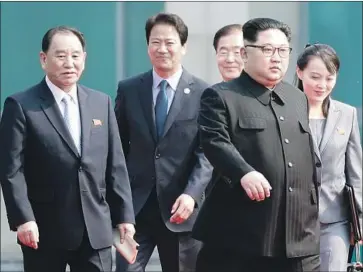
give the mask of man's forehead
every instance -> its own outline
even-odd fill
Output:
[[[77,50],[79,51],[83,51],[83,49],[82,45],[77,36],[73,35],[73,37],[70,35],[55,36],[59,34],[54,35],[52,38],[49,46],[49,50],[54,51],[61,51],[59,50],[65,51],[69,51],[69,50],[73,51]]]
[[[76,43],[81,45],[81,42],[78,37],[74,34],[70,32],[60,32],[55,34],[54,34],[52,38],[51,39],[51,43],[55,42],[59,43],[60,42],[71,42]]]
[[[83,50],[76,48],[53,48],[53,51],[56,53],[70,53],[68,52],[75,53],[79,53],[83,52]]]
[[[231,33],[220,37],[220,38],[218,42],[218,48],[227,47],[243,46],[243,38],[241,33]]]
[[[227,50],[234,49],[238,50],[242,47],[243,47],[242,43],[241,45],[237,44],[221,44],[218,46],[218,50]]]
[[[288,40],[285,34],[285,33],[278,29],[267,29],[269,30],[259,31],[257,34],[257,41],[275,42],[278,43],[288,43]]]

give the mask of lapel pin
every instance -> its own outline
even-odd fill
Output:
[[[190,89],[189,88],[185,88],[184,91],[185,94],[189,94],[190,93]]]
[[[102,125],[102,121],[98,119],[92,119],[93,125],[96,126],[101,126]]]
[[[345,134],[345,130],[340,128],[337,128],[337,130],[340,135],[344,135]]]

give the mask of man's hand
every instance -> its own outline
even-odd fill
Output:
[[[187,220],[193,212],[195,204],[195,200],[190,196],[186,194],[181,194],[177,199],[173,205],[172,208],[171,213],[173,214],[171,218],[170,217],[170,222],[173,223],[180,224]]]
[[[125,239],[125,235],[129,235],[132,239],[135,233],[135,228],[133,224],[127,223],[123,223],[118,225],[117,226],[117,227],[120,232],[120,240],[121,244],[123,243]]]
[[[265,199],[266,198],[270,197],[270,191],[272,188],[271,186],[264,176],[260,173],[256,171],[251,171],[243,176],[240,181],[241,185],[250,199],[252,200],[261,201]]]
[[[39,235],[38,227],[35,221],[30,221],[18,226],[17,231],[17,236],[21,243],[26,246],[36,249],[38,249]]]

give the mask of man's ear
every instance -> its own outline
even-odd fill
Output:
[[[46,65],[46,60],[47,56],[46,55],[42,50],[39,54],[40,61],[42,69],[44,70]]]
[[[186,54],[187,50],[187,42],[185,42],[185,43],[182,47],[182,51],[181,51],[183,56]]]
[[[241,47],[240,52],[243,62],[247,62],[248,57],[247,56],[247,52],[245,47]]]

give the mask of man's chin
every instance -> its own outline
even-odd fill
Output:
[[[77,83],[78,81],[78,77],[77,79],[67,80],[61,82],[63,86],[67,86],[68,87],[73,85]]]
[[[283,79],[283,76],[281,75],[273,75],[271,76],[270,76],[267,78],[269,81],[278,83],[279,82]]]
[[[227,73],[223,76],[226,78],[232,79],[236,78],[240,76],[240,73],[236,72],[231,72],[233,73]]]
[[[172,67],[168,64],[164,63],[166,64],[159,64],[156,68],[162,71],[168,71],[172,69]]]

